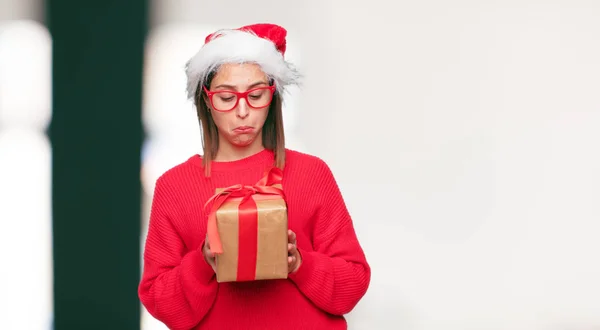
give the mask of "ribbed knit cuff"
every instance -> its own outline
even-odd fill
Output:
[[[288,276],[290,280],[294,281],[296,284],[301,285],[306,282],[309,281],[314,269],[315,261],[316,256],[312,253],[298,248],[298,252],[300,253],[302,260],[301,264],[297,271],[289,274]]]
[[[189,253],[188,257],[193,258],[193,271],[197,280],[203,283],[209,283],[215,275],[213,268],[208,263],[204,257],[202,250],[205,242],[202,242],[197,250]]]

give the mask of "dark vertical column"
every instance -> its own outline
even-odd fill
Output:
[[[146,0],[46,0],[48,26],[53,39],[53,116],[49,133],[52,145],[54,292],[55,330],[139,329],[140,311],[137,289],[140,270],[140,156],[142,139],[141,108],[143,48],[146,33],[147,9]]]

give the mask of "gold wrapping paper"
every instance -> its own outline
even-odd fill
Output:
[[[253,195],[257,208],[258,219],[256,273],[255,280],[282,279],[288,278],[288,252],[287,248],[288,240],[287,232],[288,228],[287,209],[286,203],[282,198],[262,195]],[[238,210],[241,198],[227,200],[216,212],[217,226],[223,249],[223,253],[216,256],[216,273],[218,282],[230,282],[237,281],[239,238]]]

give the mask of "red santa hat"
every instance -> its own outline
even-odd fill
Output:
[[[272,24],[254,24],[235,29],[220,30],[207,36],[203,47],[186,63],[187,85],[188,98],[194,99],[198,88],[206,84],[209,74],[216,71],[220,65],[227,63],[257,63],[268,77],[274,80],[277,90],[280,94],[284,91],[286,86],[297,84],[300,76],[295,67],[284,59],[286,48],[286,38],[287,32],[283,27]]]

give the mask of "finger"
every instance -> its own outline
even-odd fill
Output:
[[[288,230],[288,241],[294,243],[296,240],[296,235],[292,230]]]
[[[288,259],[288,264],[290,265],[294,263],[295,261],[295,256],[289,256]]]
[[[290,244],[292,243],[288,244],[288,249],[289,253],[293,255],[296,254],[297,250],[297,248],[296,244]]]
[[[210,248],[210,245],[207,239],[204,244],[204,246],[203,251],[206,256],[210,258],[214,258],[214,254]]]
[[[208,246],[205,246],[203,250],[203,254],[208,258],[214,258],[215,255],[214,254]]]

